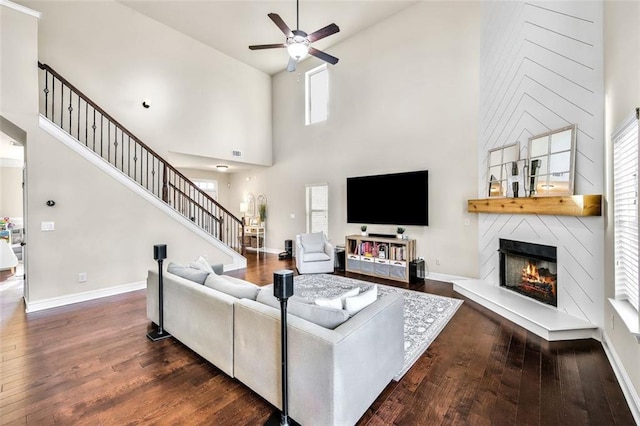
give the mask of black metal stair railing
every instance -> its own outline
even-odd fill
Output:
[[[69,134],[81,144],[90,149],[109,163],[193,222],[206,232],[238,252],[242,252],[244,236],[244,228],[241,220],[236,217],[192,182],[97,105],[54,70],[46,64],[38,63],[42,88],[40,99],[40,111],[51,121]]]

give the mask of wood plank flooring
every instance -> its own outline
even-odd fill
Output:
[[[150,324],[146,317],[145,290],[25,315],[21,281],[12,280],[0,276],[0,425],[128,425],[146,424],[169,425],[261,425],[274,411],[273,407],[237,380],[230,378],[174,339],[152,343],[145,336]],[[600,343],[594,340],[549,343],[454,292],[451,284],[431,281],[415,286],[375,279],[381,283],[462,299],[464,303],[436,340],[400,381],[390,383],[359,421],[360,425],[632,425],[634,421]],[[263,285],[271,282],[273,271],[284,268],[295,269],[292,261],[279,261],[276,255],[248,253],[248,269],[229,274]]]

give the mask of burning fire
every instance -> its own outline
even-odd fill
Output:
[[[527,266],[522,269],[522,284],[530,284],[536,286],[540,284],[545,284],[549,286],[552,294],[556,295],[556,275],[550,273],[548,269],[544,268],[539,270],[538,267],[530,262],[528,262]]]

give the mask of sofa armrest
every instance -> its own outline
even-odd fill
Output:
[[[295,256],[298,257],[299,255],[301,258],[304,253],[304,249],[301,243],[299,236],[296,238],[295,245]]]
[[[403,298],[401,294],[391,294],[383,297],[334,330],[327,329],[292,315],[288,315],[288,341],[290,404],[289,408],[292,418],[305,425],[332,425],[355,424],[395,375],[402,368],[404,357],[404,339]],[[277,407],[281,407],[280,350],[280,310],[252,301],[244,299],[236,302],[234,314],[234,372],[237,378]],[[255,354],[259,354],[259,363]]]
[[[324,253],[331,257],[331,261],[333,264],[335,253],[334,246],[330,243],[327,241],[325,241],[324,248]]]
[[[218,275],[222,275],[224,272],[224,265],[221,263],[217,264],[212,264],[211,266],[214,272]]]
[[[164,328],[178,340],[233,378],[233,318],[234,304],[238,299],[221,292],[185,279],[164,271],[163,276],[164,304]],[[159,321],[158,276],[157,271],[149,270],[147,281],[147,317],[157,325]]]

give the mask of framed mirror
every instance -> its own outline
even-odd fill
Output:
[[[576,124],[535,136],[529,138],[529,196],[535,196],[574,195],[575,158],[576,142]]]
[[[488,197],[505,197],[507,192],[507,170],[506,165],[519,160],[519,142],[490,150],[488,154],[488,172],[487,176],[488,180]]]

